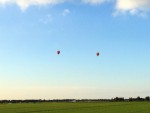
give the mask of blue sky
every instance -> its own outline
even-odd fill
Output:
[[[150,4],[148,0],[139,1],[135,0],[77,0],[79,1],[59,0],[0,0],[0,76],[1,80],[0,85],[0,89],[2,92],[0,95],[0,99],[26,99],[39,98],[43,99],[66,98],[111,98],[117,96],[125,97],[148,96],[150,91],[149,86],[150,73],[149,69],[150,55],[149,51],[150,49],[150,34],[149,29],[150,25],[149,14]],[[98,58],[95,52],[100,52],[101,54]],[[55,54],[57,50],[61,51],[60,55]]]

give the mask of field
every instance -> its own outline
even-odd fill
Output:
[[[37,103],[17,104],[0,104],[0,113],[150,113],[150,102],[100,102],[98,103]]]

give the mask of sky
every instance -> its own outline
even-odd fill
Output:
[[[149,69],[150,65],[150,30],[149,32],[150,24],[150,0],[0,0],[0,92],[0,99],[62,99],[66,98],[75,99],[84,99],[88,98],[92,99],[103,98],[125,97],[125,98],[141,96],[141,97],[150,96],[150,88],[149,90],[150,82],[150,73]],[[61,51],[60,55],[55,54],[57,50]],[[96,57],[96,52],[100,52],[100,56]]]

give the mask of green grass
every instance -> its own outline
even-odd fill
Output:
[[[0,104],[0,113],[150,113],[150,102],[100,102],[98,103],[38,103],[32,104],[34,103],[22,104]]]

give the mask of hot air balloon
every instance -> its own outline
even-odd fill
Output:
[[[60,53],[59,49],[57,52],[58,56]]]
[[[101,54],[98,52],[97,51],[96,56],[99,56]]]

